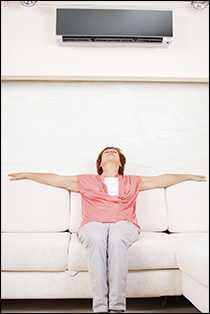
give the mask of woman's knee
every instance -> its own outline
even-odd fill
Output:
[[[122,228],[122,226],[117,226],[117,225],[110,231],[109,236],[109,245],[110,247],[114,246],[115,247],[126,246],[128,247],[133,243],[138,240],[139,235],[137,231],[138,230],[130,229],[130,227],[127,229]]]

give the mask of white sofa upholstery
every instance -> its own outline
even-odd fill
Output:
[[[78,240],[76,235],[81,219],[81,197],[79,193],[69,193],[64,190],[24,180],[17,182],[8,181],[7,174],[2,174],[2,295],[2,299],[25,298],[92,298],[92,294],[89,275],[87,267],[87,253]],[[127,292],[127,297],[152,297],[176,295],[184,295],[202,312],[208,312],[209,308],[208,292],[209,288],[208,275],[209,254],[208,249],[208,236],[209,232],[208,219],[208,182],[184,182],[165,189],[157,189],[140,192],[137,201],[137,218],[142,229],[138,240],[129,249],[129,266]]]
[[[205,313],[209,312],[209,182],[204,182],[204,183],[188,181],[171,187],[166,190],[166,201],[168,209],[168,216],[170,236],[176,251],[176,257],[182,276],[182,292],[200,311]]]
[[[60,189],[27,180],[21,180],[13,182],[8,179],[7,173],[3,172],[1,177],[2,197],[2,225],[1,232],[58,232],[68,230],[69,224],[69,216],[70,212],[69,205],[69,196],[67,192],[62,189]]]

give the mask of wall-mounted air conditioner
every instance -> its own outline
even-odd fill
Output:
[[[173,36],[172,10],[146,10],[114,9],[72,9],[60,8],[56,10],[56,33],[59,43],[63,45],[68,45],[86,43],[89,45],[101,45],[108,44],[114,45],[119,44],[123,46],[127,44],[132,45],[154,47],[167,47],[171,41]]]

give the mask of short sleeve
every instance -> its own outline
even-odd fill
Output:
[[[78,176],[78,180],[79,190],[81,194],[85,191],[85,187],[87,186],[87,175],[83,174],[79,175]]]
[[[135,176],[136,181],[137,189],[140,193],[141,189],[141,176],[137,175],[139,176]]]
[[[80,174],[82,175],[78,175],[78,180],[79,190],[81,194],[88,191],[88,190],[92,188],[93,182],[92,177],[93,179],[93,175],[89,174]]]
[[[129,176],[131,181],[130,180],[132,187],[133,191],[137,192],[137,194],[140,190],[141,186],[141,176],[137,175],[131,175]]]

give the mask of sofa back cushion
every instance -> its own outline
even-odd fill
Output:
[[[169,230],[171,232],[205,232],[209,230],[209,186],[208,181],[206,182],[186,181],[167,188],[166,191],[166,197],[168,210]]]
[[[1,177],[2,197],[2,232],[47,232],[64,231],[68,229],[69,215],[69,193],[62,189],[42,184],[29,180],[10,181],[7,173],[3,173]]]
[[[164,189],[156,189],[150,190],[140,192],[137,198],[136,203],[136,214],[138,223],[140,226],[142,231],[163,231],[167,230],[168,226],[167,219],[167,213],[165,199]],[[82,214],[81,197],[80,193],[71,192],[70,200],[70,221],[69,230],[72,232],[77,232],[79,226],[82,221]]]

